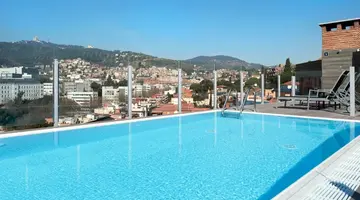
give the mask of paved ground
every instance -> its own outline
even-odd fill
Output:
[[[261,104],[256,105],[256,110],[257,112],[268,113],[276,114],[297,115],[301,116],[322,117],[331,118],[344,119],[348,119],[359,120],[360,122],[360,114],[355,117],[350,117],[349,113],[344,109],[338,109],[336,110],[332,107],[327,108],[319,110],[315,108],[308,110],[307,111],[306,106],[297,105],[284,107],[284,103],[267,103],[269,104],[265,104],[261,105]],[[249,106],[245,106],[245,111],[248,111],[254,109],[254,105],[247,105]],[[277,104],[278,108],[275,108]]]

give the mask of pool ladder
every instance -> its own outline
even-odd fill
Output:
[[[246,104],[247,100],[250,90],[251,89],[247,89],[245,92],[245,94],[242,100],[242,102],[239,106],[238,102],[236,102],[235,110],[240,112],[238,114],[238,118],[239,118],[243,111]],[[226,115],[225,114],[225,110],[229,109],[226,106],[232,91],[231,88],[227,94],[224,104],[222,108],[222,116]]]

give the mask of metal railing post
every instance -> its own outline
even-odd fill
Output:
[[[244,100],[243,97],[244,99],[244,95],[243,92],[244,94],[243,87],[244,89],[244,85],[243,81],[244,83],[243,78],[243,71],[240,71],[240,95],[241,101],[240,102],[242,106]]]
[[[262,72],[261,77],[261,104],[264,104],[264,99],[265,87],[264,89],[265,85],[264,75]]]
[[[256,92],[254,87],[254,112],[256,112],[256,108],[257,100],[256,102],[257,98]]]
[[[350,116],[354,117],[356,113],[355,104],[355,67],[351,66],[350,67]]]
[[[214,95],[214,110],[216,110],[218,106],[217,105],[217,73],[215,69],[215,66],[214,69],[214,89],[213,87]]]
[[[178,68],[178,113],[181,113],[182,111],[182,100],[181,102],[182,98],[182,72],[181,68]]]
[[[58,127],[59,119],[59,75],[58,60],[56,59],[54,59],[53,76],[53,113],[53,125],[54,127]]]
[[[295,95],[296,80],[295,76],[292,76],[291,79],[291,96],[294,97]],[[292,102],[292,105],[296,104],[295,103],[294,99]]]
[[[281,76],[279,75],[277,75],[277,99],[279,99],[281,95]]]
[[[131,119],[132,117],[132,67],[130,64],[128,67],[128,118]]]

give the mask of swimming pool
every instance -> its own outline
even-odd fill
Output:
[[[245,113],[238,119],[236,114],[230,114],[222,118],[219,112],[208,112],[206,113],[169,117],[103,126],[82,127],[72,130],[68,127],[62,131],[0,139],[0,181],[0,199],[269,199],[277,194],[350,141],[359,135],[360,126],[358,123],[254,114]]]

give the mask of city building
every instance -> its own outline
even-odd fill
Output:
[[[71,92],[75,92],[77,91],[76,88],[76,83],[74,82],[63,82],[62,85],[62,93],[66,95],[67,94]]]
[[[0,72],[1,76],[3,74],[23,74],[23,66],[18,67],[4,68],[0,68]]]
[[[0,79],[31,79],[32,77],[32,75],[27,73],[24,73],[23,68],[23,66],[19,66],[21,67],[2,68],[0,68]]]
[[[118,104],[126,101],[126,98],[128,94],[128,88],[125,86],[121,86],[117,88],[115,88],[112,86],[103,86],[102,89],[102,102],[105,103],[113,103]]]
[[[120,97],[121,96],[127,96],[128,94],[128,87],[126,86],[121,86],[119,87],[118,88]]]
[[[178,106],[173,104],[162,104],[152,110],[151,115],[170,115],[178,113]],[[209,110],[209,108],[198,108],[194,107],[194,104],[190,104],[182,102],[182,113],[196,112]]]
[[[142,84],[144,85],[136,84],[138,85],[134,85],[133,88],[133,92],[135,96],[140,96],[147,95],[145,94],[151,90],[151,86],[148,84]]]
[[[98,100],[98,93],[96,92],[68,92],[66,96],[67,98],[72,100],[76,102],[78,104],[83,107],[88,107]]]
[[[43,97],[42,86],[40,83],[33,80],[21,80],[11,79],[1,80],[0,78],[0,104],[4,104],[10,101],[15,99],[21,91],[23,93],[22,98],[22,99],[31,100],[38,99]]]
[[[102,89],[102,102],[105,103],[119,103],[119,89],[112,86],[103,86]]]
[[[46,95],[50,96],[53,95],[53,83],[44,83],[42,85],[43,89],[42,89],[44,97]]]
[[[91,92],[92,90],[91,86],[91,82],[89,81],[77,80],[75,81],[67,81],[62,83],[62,90],[61,90],[63,94],[67,94],[69,92]]]
[[[297,79],[300,83],[299,89],[302,94],[307,94],[309,89],[318,88],[328,89],[332,87],[334,83],[343,70],[348,70],[350,66],[355,66],[358,72],[360,65],[357,61],[360,53],[360,18],[356,18],[354,19],[342,20],[323,23],[319,24],[322,31],[322,55],[320,60],[297,64],[295,70]]]

